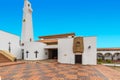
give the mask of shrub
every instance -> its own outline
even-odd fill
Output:
[[[98,62],[102,62],[104,60],[101,59],[97,59]]]
[[[103,60],[101,59],[97,59],[97,63],[99,64],[102,64],[103,62]]]
[[[107,59],[106,62],[107,63],[112,63],[112,60]]]
[[[98,64],[102,64],[102,62],[97,62]]]

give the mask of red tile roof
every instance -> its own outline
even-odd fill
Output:
[[[97,51],[120,51],[120,48],[98,48]]]
[[[74,37],[75,35],[75,33],[66,33],[68,34],[63,34],[53,35],[43,36],[39,36],[39,38],[47,39],[51,39],[60,38],[64,38],[70,36]]]

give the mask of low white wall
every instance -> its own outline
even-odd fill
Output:
[[[85,65],[96,65],[97,63],[96,59],[97,61],[97,54],[96,41],[96,37],[84,37],[84,53],[82,55],[82,64]],[[91,48],[88,47],[91,46]]]
[[[39,42],[27,42],[29,43],[25,43],[24,50],[24,59],[27,60],[41,60],[49,58],[47,57],[49,56],[45,54],[45,49],[44,49],[46,45],[46,44]],[[36,59],[35,51],[38,51],[37,57]],[[27,52],[26,54],[27,50],[29,52],[28,55],[28,59],[27,56]]]
[[[21,59],[21,49],[19,44],[19,40],[20,40],[18,36],[5,32],[0,30],[0,50],[5,50],[9,51],[9,43],[8,45],[9,41],[11,44],[10,45],[11,49],[11,53],[15,56],[18,58],[16,59]]]

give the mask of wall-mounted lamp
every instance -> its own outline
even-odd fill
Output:
[[[90,46],[89,44],[88,49],[91,49],[91,45]]]

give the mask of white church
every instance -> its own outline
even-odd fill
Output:
[[[22,27],[21,40],[18,36],[2,31],[0,31],[0,53],[4,52],[3,53],[2,55],[6,56],[5,55],[5,51],[6,51],[10,52],[8,53],[14,56],[18,59],[29,60],[40,60],[53,59],[57,59],[58,64],[59,63],[74,64],[79,63],[83,65],[96,65],[97,63],[97,53],[96,42],[96,38],[95,36],[85,37],[77,37],[76,38],[75,33],[59,34],[56,35],[40,36],[38,41],[34,41],[33,31],[32,20],[32,9],[31,4],[28,0],[24,0],[23,17],[22,23]],[[0,56],[1,57],[1,53]]]

